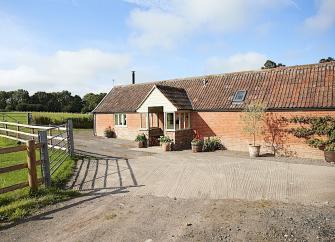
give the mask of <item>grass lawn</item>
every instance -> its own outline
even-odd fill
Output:
[[[69,157],[52,176],[53,189],[47,189],[41,186],[38,192],[34,194],[31,194],[29,188],[22,189],[0,195],[0,222],[6,222],[18,219],[28,215],[32,213],[41,207],[68,199],[74,196],[78,195],[78,193],[70,190],[66,191],[62,189],[67,181],[72,175],[75,161]],[[27,169],[25,169],[0,175],[0,188],[6,187],[21,182],[27,181]],[[26,151],[7,154],[0,154],[0,167],[4,167],[25,162],[26,162]],[[16,146],[18,144],[14,141],[0,137],[0,147]],[[41,176],[41,170],[39,165],[37,168],[39,178]],[[36,156],[39,160],[39,151]]]
[[[27,124],[28,120],[28,113],[26,112],[0,112],[0,121],[15,122],[15,124],[18,120],[18,122],[23,124]]]

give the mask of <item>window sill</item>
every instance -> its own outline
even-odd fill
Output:
[[[128,126],[126,125],[116,125],[113,127],[122,128],[126,128]]]

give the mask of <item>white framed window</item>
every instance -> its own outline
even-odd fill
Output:
[[[166,113],[166,124],[165,126],[167,130],[174,130],[175,128],[175,113],[171,112],[172,113]]]
[[[165,113],[165,129],[170,130],[177,130],[190,129],[190,112],[177,112],[175,113],[171,112],[167,112],[169,113]]]
[[[114,116],[114,122],[115,126],[117,126],[126,127],[127,125],[127,118],[125,113],[115,113]]]

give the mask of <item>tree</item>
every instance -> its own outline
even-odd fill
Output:
[[[17,106],[20,104],[28,104],[30,99],[29,92],[25,90],[21,89],[18,89],[18,90],[10,92],[8,92],[9,96],[6,101],[7,104],[5,109],[11,111],[14,110],[21,111],[17,109]]]
[[[4,110],[6,108],[7,102],[6,103],[8,96],[7,92],[3,91],[0,91],[0,110]]]
[[[91,112],[101,101],[105,96],[107,94],[105,93],[96,94],[92,93],[87,93],[83,98],[83,104],[82,113],[84,113]]]
[[[253,146],[256,146],[256,136],[262,133],[264,117],[266,108],[265,105],[259,102],[253,102],[246,106],[243,112],[242,119],[244,125],[243,127],[243,131],[253,137]]]
[[[5,92],[7,91],[0,91],[0,110],[13,111],[37,111],[60,112],[89,112],[93,110],[103,98],[107,94],[103,93],[98,94],[90,93],[85,95],[83,100],[80,96],[76,95],[72,96],[71,92],[65,90],[60,92],[54,92],[50,93],[41,91],[37,92],[30,96],[28,91],[22,89],[18,89],[20,90]]]
[[[329,58],[324,58],[320,59],[319,63],[323,63],[335,61],[335,59],[331,57],[327,57]]]
[[[267,60],[264,65],[261,69],[270,69],[280,67],[285,67],[285,65],[281,63],[278,63],[278,64],[275,62],[271,60]]]

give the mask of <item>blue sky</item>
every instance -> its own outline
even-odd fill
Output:
[[[335,37],[335,0],[147,0],[0,0],[0,90],[11,90],[22,88],[34,92],[39,90],[50,91],[67,90],[81,95],[87,92],[107,92],[112,86],[114,79],[116,85],[129,84],[131,77],[130,70],[137,70],[137,82],[237,71],[259,69],[267,58],[288,65],[316,63],[321,58],[335,55],[334,41]]]

